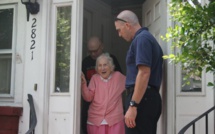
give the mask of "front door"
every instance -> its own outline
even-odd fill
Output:
[[[146,0],[148,1],[144,2],[142,7],[143,11],[142,12],[143,18],[142,22],[144,27],[148,27],[150,32],[152,33],[157,40],[161,46],[164,52],[165,53],[166,53],[166,49],[165,45],[166,45],[161,39],[160,37],[162,34],[163,36],[166,31],[166,22],[167,18],[166,9],[167,9],[166,4],[167,6],[166,1],[160,0]],[[164,80],[165,76],[163,76],[163,81],[160,89],[160,93],[162,97],[162,103],[163,101],[162,108],[162,114],[159,121],[158,126],[157,133],[160,134],[166,134],[166,129],[165,131],[166,126],[164,125],[166,125],[165,120],[166,122],[166,98],[165,100],[166,93],[165,78]],[[164,73],[162,74],[166,74],[165,71],[167,70],[164,68],[163,67]]]
[[[181,86],[184,84],[183,81],[183,74],[186,73],[186,70],[181,70],[179,66],[176,69],[176,98],[176,133],[178,133],[183,127],[196,118],[212,107],[214,106],[214,90],[212,87],[208,87],[206,83],[213,81],[213,74],[207,74],[203,71],[201,78],[194,76],[195,77],[189,79],[190,83],[190,85]],[[205,118],[200,119],[195,125],[195,130],[196,134],[204,134],[205,132]],[[208,116],[208,124],[209,128],[208,132],[212,134],[214,134],[214,114],[212,111]],[[192,134],[192,128],[191,126],[187,132]]]
[[[80,96],[80,82],[82,51],[82,31],[83,9],[83,0],[53,0],[51,6],[51,21],[50,30],[51,35],[50,37],[51,41],[50,45],[50,53],[49,55],[50,63],[48,71],[50,72],[50,77],[49,81],[50,85],[49,88],[50,92],[48,96],[49,96],[48,120],[48,134],[79,134],[80,132]]]

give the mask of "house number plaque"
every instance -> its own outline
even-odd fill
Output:
[[[34,58],[34,51],[36,47],[35,44],[36,46],[36,40],[35,42],[36,36],[36,25],[37,27],[36,22],[37,22],[36,18],[33,18],[32,21],[33,21],[31,27],[31,44],[30,48],[31,52],[31,60],[35,59]]]

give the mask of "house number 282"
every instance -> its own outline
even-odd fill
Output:
[[[36,18],[33,18],[32,20],[33,22],[31,28],[31,44],[30,48],[31,52],[31,60],[35,59],[34,58],[34,53],[36,41],[35,42],[36,36],[36,22],[37,22]]]

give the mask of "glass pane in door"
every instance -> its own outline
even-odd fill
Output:
[[[71,35],[71,6],[64,6],[62,7],[58,7],[57,10],[57,24],[56,43],[56,61],[55,80],[55,92],[69,92],[70,71],[70,53]]]
[[[188,81],[186,80],[184,80],[184,76],[186,75],[186,71],[184,69],[182,72],[182,92],[201,92],[202,90],[202,81],[201,76],[193,76],[188,79]],[[186,82],[189,82],[189,84],[186,84]]]

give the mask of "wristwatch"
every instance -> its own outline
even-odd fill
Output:
[[[135,101],[131,100],[130,102],[130,106],[133,107],[138,107],[139,103],[138,105]]]

